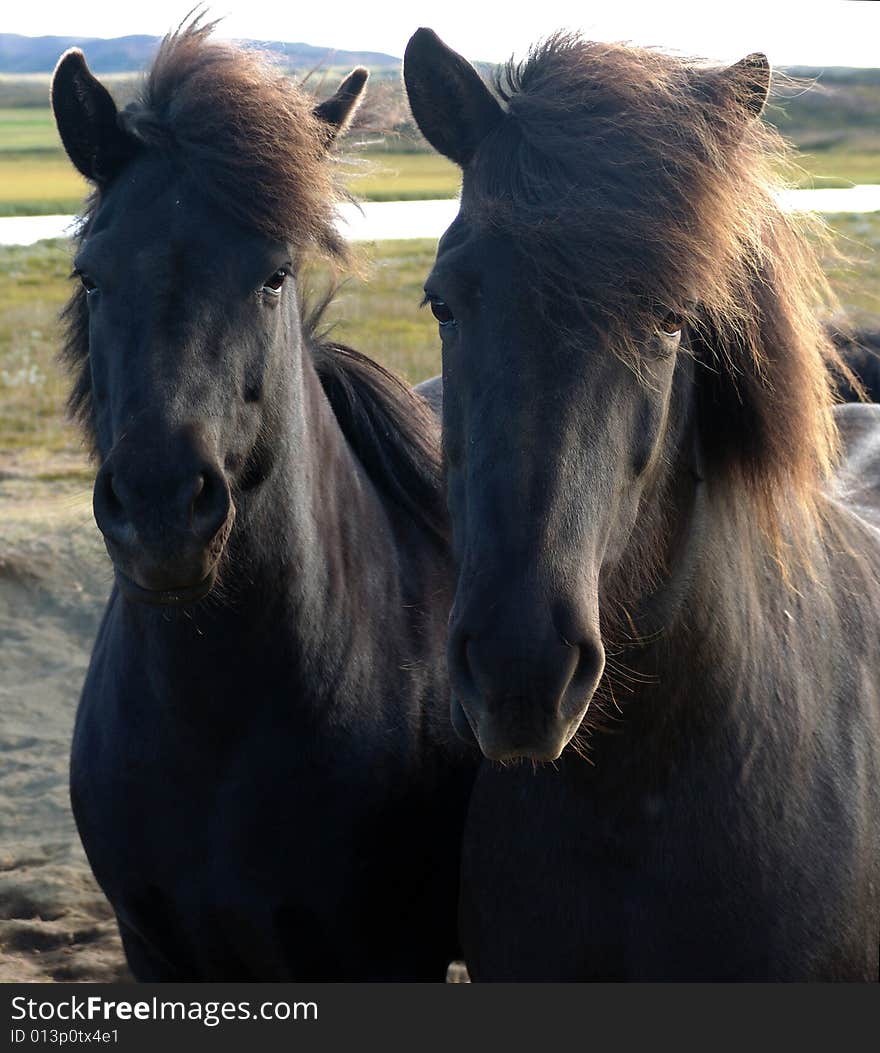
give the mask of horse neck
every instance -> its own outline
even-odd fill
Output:
[[[696,422],[694,363],[688,356],[681,356],[677,365],[661,453],[655,459],[655,474],[645,488],[636,525],[621,563],[610,574],[601,598],[606,615],[603,631],[609,638],[614,650],[633,648],[637,653],[645,641],[653,640],[673,622],[689,601],[696,560],[700,550],[704,490]]]
[[[715,698],[715,716],[720,714],[725,697],[735,709],[747,694],[772,701],[767,685],[794,653],[805,653],[809,634],[797,635],[821,609],[833,618],[831,593],[822,583],[827,571],[820,531],[802,541],[816,550],[818,578],[797,561],[785,572],[741,479],[714,471],[703,456],[697,405],[698,366],[686,358],[674,392],[676,407],[670,418],[679,422],[668,438],[664,476],[655,483],[652,499],[665,505],[653,540],[659,554],[655,578],[628,610],[634,631],[621,643],[619,664],[644,676],[646,681],[628,692],[658,703],[655,711],[671,719],[682,709],[699,709],[706,694]],[[782,635],[793,652],[775,646]],[[813,605],[809,619],[797,612]]]
[[[275,433],[264,437],[275,453],[269,477],[242,499],[227,575],[234,579],[234,593],[241,598],[249,592],[274,606],[279,616],[294,620],[304,637],[311,637],[318,625],[326,638],[362,614],[365,606],[378,616],[399,587],[400,561],[394,511],[386,504],[350,447],[326,397],[307,349],[301,351],[301,368],[286,391],[283,385],[275,394],[284,410],[278,417]]]

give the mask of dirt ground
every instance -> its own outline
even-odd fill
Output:
[[[0,982],[110,982],[129,979],[110,908],[94,881],[79,842],[69,806],[67,783],[68,757],[74,715],[93,640],[112,577],[91,513],[91,488],[78,464],[62,459],[36,466],[22,458],[4,461],[0,474]]]

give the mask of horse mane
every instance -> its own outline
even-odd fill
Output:
[[[449,533],[440,455],[439,423],[425,401],[395,375],[373,360],[345,344],[328,339],[326,330],[322,331],[324,315],[333,298],[332,289],[316,305],[302,309],[303,335],[325,393],[346,439],[375,485],[425,527],[444,545]]]
[[[708,473],[730,480],[753,505],[762,527],[777,541],[795,525],[820,523],[821,485],[835,463],[837,437],[832,415],[834,374],[848,372],[822,324],[822,309],[834,302],[818,257],[824,225],[782,211],[774,198],[780,164],[789,160],[789,150],[775,130],[747,113],[727,89],[723,70],[647,49],[585,41],[578,34],[560,33],[533,48],[524,62],[510,62],[496,75],[495,88],[508,112],[484,140],[465,173],[464,209],[475,205],[473,218],[507,232],[528,265],[545,325],[562,341],[582,341],[584,330],[638,370],[640,337],[655,328],[658,309],[682,311],[687,321],[683,349],[698,361],[698,424]]]

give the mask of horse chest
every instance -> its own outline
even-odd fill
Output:
[[[795,823],[781,824],[773,836],[756,828],[754,801],[731,806],[703,791],[693,772],[676,787],[633,794],[626,803],[590,789],[590,781],[571,777],[571,772],[502,771],[485,768],[474,791],[463,850],[462,937],[472,977],[479,980],[519,980],[795,979],[871,975],[870,939],[847,930],[844,916],[830,917],[827,902],[815,897],[812,886],[819,879],[828,888],[838,877],[818,870],[809,842],[798,843]]]
[[[239,742],[214,750],[206,743],[201,753],[155,728],[147,740],[133,727],[102,728],[86,712],[77,727],[72,760],[72,790],[76,814],[85,838],[123,851],[144,878],[167,887],[177,886],[183,872],[187,883],[209,897],[220,882],[229,889],[245,883],[269,893],[290,883],[286,870],[277,864],[281,854],[295,867],[301,854],[317,855],[322,829],[329,825],[341,831],[349,825],[356,779],[343,791],[319,757],[309,761],[296,748],[281,749],[284,735],[268,736],[253,729],[243,729]]]
[[[233,735],[218,722],[196,735],[163,716],[164,708],[129,676],[124,689],[100,662],[100,652],[84,689],[73,746],[70,786],[77,824],[94,872],[120,918],[124,936],[127,927],[161,948],[184,977],[262,978],[344,977],[424,974],[425,962],[412,963],[392,932],[379,930],[400,906],[400,891],[412,885],[410,909],[434,911],[454,954],[454,874],[457,849],[435,830],[436,844],[426,847],[419,825],[426,789],[413,782],[406,759],[347,729],[319,736],[292,719],[263,726],[245,706]],[[431,976],[445,968],[444,950],[437,954],[437,934],[430,936]],[[383,961],[377,948],[383,938],[394,960]],[[434,869],[443,880],[447,891],[432,886]],[[444,857],[436,867],[432,854]]]

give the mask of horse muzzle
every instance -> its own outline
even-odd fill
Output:
[[[604,651],[598,633],[581,632],[578,642],[569,642],[570,637],[561,638],[551,625],[542,633],[518,618],[507,634],[500,628],[472,635],[461,620],[451,630],[449,646],[449,669],[453,698],[451,708],[453,727],[467,741],[476,740],[485,757],[499,762],[521,757],[543,762],[557,759],[580,725],[604,670]]]
[[[216,581],[218,566],[234,523],[235,510],[224,474],[212,464],[202,463],[186,471],[169,472],[152,469],[138,474],[124,470],[111,457],[101,468],[96,479],[93,503],[96,522],[103,534],[107,550],[114,565],[119,589],[129,601],[159,605],[179,605],[197,602],[211,591]]]

